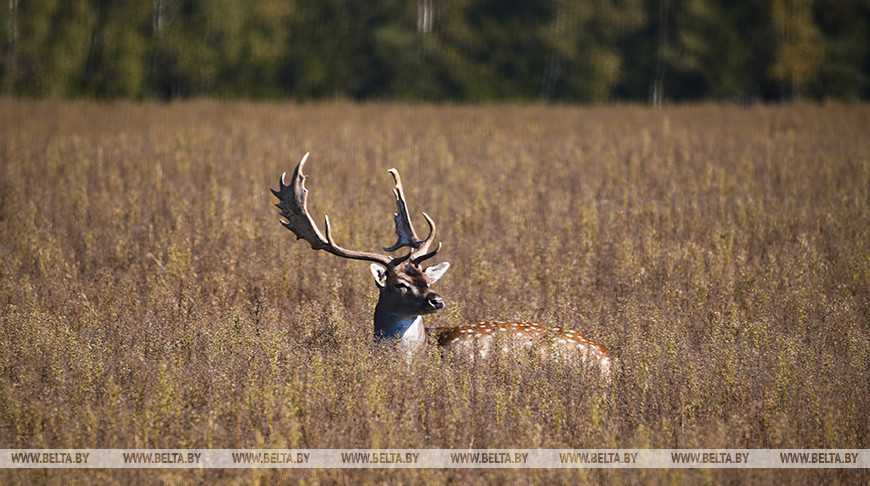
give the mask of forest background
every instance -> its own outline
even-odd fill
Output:
[[[202,97],[309,100],[328,99],[481,102],[550,100],[564,102],[661,101],[775,101],[797,98],[867,100],[870,89],[870,3],[863,0],[587,0],[583,1],[451,0],[378,1],[326,0],[47,0],[35,1],[7,0],[0,5],[0,94],[26,96],[162,99]]]

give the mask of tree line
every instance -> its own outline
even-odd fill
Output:
[[[313,99],[334,98],[487,102],[543,99],[570,102],[700,100],[776,100],[797,98],[859,100],[870,96],[870,4],[865,0],[199,0],[5,0],[0,8],[0,92],[7,95],[115,98],[168,98],[194,96]]]

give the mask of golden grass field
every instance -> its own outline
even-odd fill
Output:
[[[200,101],[156,104],[0,100],[0,448],[870,448],[870,109],[869,105],[699,106],[664,107],[454,106],[331,103],[306,105]],[[448,308],[425,319],[431,327],[485,319],[518,319],[570,326],[606,345],[619,360],[612,383],[602,383],[594,371],[558,362],[502,356],[472,363],[431,351],[407,365],[399,351],[373,344],[371,319],[377,293],[367,265],[315,251],[281,227],[269,188],[309,150],[309,208],[319,221],[328,213],[339,245],[371,252],[394,242],[390,167],[400,169],[414,223],[423,230],[422,210],[434,217],[444,246],[435,261],[450,261],[453,267],[435,286]],[[199,482],[411,483],[536,481],[554,484],[671,482],[868,482],[867,471],[814,470],[362,470],[49,470],[0,471],[0,483]]]

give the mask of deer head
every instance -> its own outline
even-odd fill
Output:
[[[410,220],[400,177],[395,168],[389,171],[396,183],[393,191],[398,209],[394,216],[395,230],[398,238],[395,244],[389,247],[383,247],[383,251],[392,252],[409,247],[408,253],[394,257],[378,253],[348,250],[337,245],[332,236],[329,218],[325,217],[325,238],[307,211],[308,190],[303,186],[307,176],[301,172],[310,154],[306,153],[297,165],[289,185],[285,184],[285,172],[279,180],[279,190],[271,192],[281,201],[276,205],[281,211],[280,215],[287,220],[281,223],[299,238],[307,241],[313,250],[323,250],[343,258],[373,262],[370,268],[381,293],[375,312],[375,335],[412,341],[425,341],[425,336],[419,316],[436,312],[444,307],[444,300],[429,288],[449,269],[449,263],[445,262],[423,268],[420,264],[436,255],[442,246],[440,242],[430,251],[437,230],[433,221],[426,213],[422,213],[429,226],[429,234],[425,240],[419,239]]]

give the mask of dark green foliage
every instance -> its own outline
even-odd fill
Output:
[[[10,0],[0,3],[0,92],[7,95],[118,98],[214,97],[320,99],[333,98],[486,102],[542,99],[569,102],[722,100],[867,99],[870,91],[870,9],[862,0],[540,0],[383,0],[363,2],[347,0],[44,0],[38,1]]]

